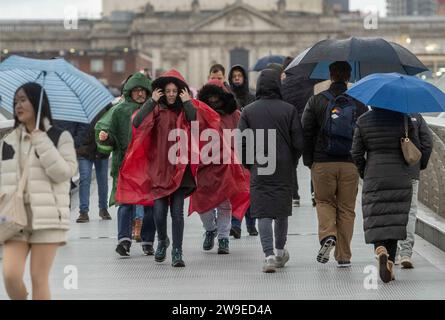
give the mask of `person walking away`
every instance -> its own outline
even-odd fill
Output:
[[[351,73],[351,67],[347,62],[338,61],[331,64],[329,68],[332,83],[330,89],[310,98],[305,108],[302,120],[304,136],[303,163],[310,168],[314,187],[318,220],[318,231],[321,247],[317,256],[317,261],[323,264],[329,262],[331,250],[335,247],[335,258],[338,267],[350,267],[352,254],[350,246],[352,238],[355,218],[355,206],[358,189],[359,176],[357,170],[352,161],[350,153],[355,125],[357,118],[368,110],[363,104],[344,95]],[[334,122],[339,125],[330,125]],[[336,128],[335,132],[330,128]]]
[[[355,131],[352,150],[352,158],[358,169],[360,175],[363,179],[362,204],[365,239],[366,243],[374,245],[375,253],[378,259],[379,273],[381,280],[385,283],[395,280],[394,267],[398,240],[404,240],[407,236],[407,226],[413,191],[412,181],[409,167],[406,163],[401,148],[400,139],[405,136],[405,115],[398,112],[372,107],[374,108],[358,119]],[[407,121],[409,136],[412,142],[419,148],[419,143],[414,133],[414,127],[411,121]]]
[[[419,142],[422,155],[421,161],[414,166],[409,167],[410,175],[411,175],[413,192],[412,197],[407,228],[407,238],[404,240],[399,240],[398,245],[398,249],[399,262],[402,266],[403,269],[410,269],[415,268],[411,259],[415,240],[415,232],[417,215],[418,201],[418,191],[419,187],[420,171],[427,168],[432,149],[432,136],[429,128],[426,122],[420,114],[409,115],[414,128],[414,134]]]
[[[36,123],[42,87],[36,83],[26,83],[16,91],[14,98],[14,130],[0,142],[0,193],[11,193],[16,191],[22,175],[27,171],[24,193],[24,201],[28,224],[23,230],[4,243],[3,254],[3,279],[7,295],[13,300],[27,300],[28,294],[23,278],[28,255],[30,255],[30,270],[32,286],[32,300],[47,300],[51,298],[49,283],[49,274],[59,247],[66,244],[68,231],[70,226],[70,181],[77,171],[77,164],[73,138],[69,132],[58,129],[53,124],[48,98],[44,90],[43,95],[40,123]]]
[[[243,132],[252,130],[255,137],[259,131],[265,130],[264,137],[269,136],[269,132],[276,132],[276,141],[265,141],[242,139],[243,164],[250,169],[251,175],[250,183],[251,203],[251,214],[253,218],[258,218],[259,233],[264,254],[266,258],[263,267],[263,272],[272,273],[278,268],[283,268],[289,259],[289,254],[285,247],[287,241],[288,223],[288,217],[292,215],[292,175],[293,165],[302,152],[303,144],[302,130],[297,110],[291,105],[282,101],[280,77],[279,73],[274,70],[267,69],[262,71],[258,79],[256,96],[258,100],[243,109],[238,127]],[[268,163],[260,165],[263,161],[258,161],[256,153],[254,161],[249,163],[245,157],[252,146],[255,151],[263,149],[265,154],[276,158],[274,171],[270,172],[263,172],[265,165],[272,165],[273,159],[269,159]],[[274,233],[271,227],[274,221]],[[276,252],[274,250],[274,237]]]

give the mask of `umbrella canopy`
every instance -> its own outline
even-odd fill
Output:
[[[312,47],[307,49],[295,58],[290,64],[285,71],[289,74],[297,74],[312,79],[330,79],[329,65],[336,61],[348,61],[352,68],[351,81],[355,82],[368,75],[375,73],[387,73],[396,72],[402,74],[414,75],[429,70],[415,55],[405,48],[395,43],[379,38],[359,38],[353,37],[345,40],[328,39],[319,42]]]
[[[107,89],[95,78],[77,69],[65,60],[61,59],[42,60],[26,58],[18,56],[11,56],[0,64],[0,94],[3,107],[9,112],[13,113],[13,104],[14,94],[18,87],[28,82],[37,82],[43,85],[48,97],[50,103],[53,119],[85,123],[90,123],[98,113],[114,99]]]
[[[438,112],[445,111],[445,93],[433,85],[414,76],[403,75],[396,73],[387,73],[383,74],[374,74],[366,77],[358,82],[350,89],[345,93],[367,105],[378,107],[403,113],[415,113]]]
[[[251,71],[255,71],[259,72],[267,68],[267,67],[270,63],[274,63],[283,64],[286,57],[281,55],[269,55],[259,59],[251,69]]]

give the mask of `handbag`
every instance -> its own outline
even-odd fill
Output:
[[[24,200],[24,191],[29,169],[29,160],[31,156],[28,156],[17,190],[11,193],[0,193],[0,243],[4,243],[13,237],[27,226],[28,220]],[[32,154],[32,149],[29,154],[30,155]]]
[[[422,156],[422,155],[421,151],[417,148],[411,140],[408,135],[408,120],[407,116],[404,116],[405,137],[401,138],[401,147],[405,161],[409,166],[413,166],[417,164],[420,160]]]

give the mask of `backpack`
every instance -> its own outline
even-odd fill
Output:
[[[323,134],[327,137],[326,152],[328,155],[337,156],[349,156],[352,148],[352,144],[357,118],[357,106],[355,101],[349,96],[342,94],[336,97],[329,91],[325,91],[320,93],[330,101],[326,109],[325,120],[322,130]]]

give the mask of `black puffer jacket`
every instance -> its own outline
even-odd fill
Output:
[[[362,202],[365,236],[366,243],[374,243],[385,240],[401,240],[406,238],[406,227],[411,203],[412,191],[412,184],[408,166],[405,162],[400,145],[400,140],[404,135],[404,119],[401,113],[376,108],[361,116],[358,120],[351,153],[360,175],[364,180],[362,196]],[[419,141],[415,138],[412,124],[410,122],[410,137],[417,146]]]
[[[202,101],[208,105],[217,112],[221,115],[227,115],[231,114],[237,110],[237,103],[233,94],[224,90],[222,86],[225,84],[221,83],[221,86],[215,85],[216,81],[213,83],[209,83],[203,86],[203,88],[199,91],[198,96],[198,100]],[[217,107],[213,106],[209,98],[213,96],[218,96],[221,101],[221,106]]]
[[[251,176],[250,182],[251,206],[251,216],[255,218],[273,218],[290,216],[292,212],[292,188],[293,184],[292,173],[295,169],[296,160],[300,155],[303,144],[301,125],[296,108],[281,100],[279,73],[273,70],[264,70],[259,76],[257,88],[257,96],[258,100],[248,106],[243,110],[238,128],[242,131],[249,129],[253,131],[255,137],[253,141],[243,139],[243,155],[252,143],[255,149],[253,153],[255,157],[253,165],[247,166],[243,158],[243,164],[250,168]],[[270,162],[266,164],[259,164],[265,162],[257,156],[264,153],[270,157],[276,156],[276,164],[270,175],[260,174],[266,167],[273,168]],[[270,141],[266,138],[270,130],[276,133],[276,141]],[[257,135],[263,131],[265,140],[262,148],[259,144],[261,135]]]
[[[235,96],[238,106],[242,110],[246,106],[250,104],[255,101],[255,95],[250,92],[249,85],[249,80],[248,75],[245,69],[240,65],[236,65],[231,68],[229,75],[229,81],[230,87],[232,91]],[[232,80],[233,73],[236,69],[244,74],[244,81],[243,85],[239,86],[235,85]]]

